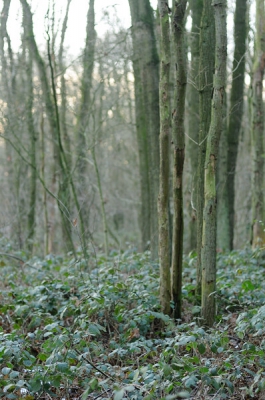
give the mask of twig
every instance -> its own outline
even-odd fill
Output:
[[[74,350],[83,358],[96,370],[107,378],[112,379],[110,380],[115,381],[115,379],[101,370],[86,357],[80,352],[76,349]]]
[[[97,396],[93,398],[95,399],[93,400],[99,399],[105,392],[106,393],[110,392],[111,390],[112,389],[108,389],[104,391],[104,393],[101,393]]]
[[[0,252],[0,255],[3,256],[12,258],[18,261],[23,262],[23,266],[21,267],[24,267],[26,265],[35,270],[38,271],[38,268],[35,267],[30,264],[17,256],[11,254],[5,253]]]

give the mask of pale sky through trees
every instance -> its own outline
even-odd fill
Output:
[[[101,36],[109,30],[118,32],[122,26],[128,29],[131,25],[131,20],[128,0],[95,0],[96,30],[98,35]],[[74,59],[80,55],[84,46],[86,31],[86,17],[89,4],[89,0],[72,0],[70,7],[68,26],[65,43],[65,48],[69,57]],[[58,31],[57,45],[59,41],[63,17],[64,18],[67,0],[28,0],[33,13],[34,32],[38,46],[43,52],[46,47],[46,36],[45,31],[47,28],[45,18],[49,5],[52,8],[53,1],[55,3],[56,23],[56,27]],[[19,0],[11,0],[11,4],[8,22],[8,29],[11,39],[12,46],[14,51],[18,50],[21,43],[22,8]],[[235,0],[228,2],[227,28],[228,32],[228,64],[231,68],[231,62],[233,55],[233,20]],[[251,21],[251,25],[254,29],[254,2],[251,1],[250,17]],[[152,7],[156,9],[158,0],[150,0]],[[187,27],[189,31],[191,20],[189,16]],[[246,83],[249,83],[249,77],[246,73]],[[2,10],[3,0],[0,0],[0,6]],[[169,1],[170,6],[173,1]]]
[[[117,28],[118,31],[121,26],[129,28],[131,24],[128,0],[95,0],[96,29],[99,36],[103,35],[111,26]],[[89,0],[72,0],[70,8],[68,26],[65,45],[71,55],[76,56],[80,54],[80,49],[84,48],[84,43],[86,31],[86,16],[89,4]],[[49,0],[28,0],[34,15],[34,31],[38,44],[45,44],[45,16],[50,3],[51,8],[53,1]],[[22,13],[22,8],[19,0],[11,0],[11,4],[8,24],[8,28],[14,50],[20,45],[20,32]],[[56,20],[59,25],[59,36],[62,19],[64,17],[67,0],[55,0]],[[155,9],[157,6],[157,0],[151,0],[151,4]],[[4,1],[0,0],[1,10]]]

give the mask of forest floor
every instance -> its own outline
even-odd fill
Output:
[[[192,255],[185,258],[183,276],[183,320],[175,322],[160,312],[158,295],[159,287],[159,266],[151,261],[148,253],[138,254],[130,250],[119,254],[115,251],[108,257],[98,254],[87,261],[51,256],[42,259],[34,258],[24,263],[19,259],[26,260],[25,254],[16,252],[2,242],[0,258],[1,275],[0,290],[0,399],[81,399],[112,399],[116,400],[127,399],[141,400],[156,399],[265,399],[265,257],[262,251],[252,251],[248,249],[227,254],[218,254],[217,315],[215,327],[208,330],[199,325],[200,308],[196,303],[195,292],[196,258]],[[15,255],[18,259],[6,257],[3,253]]]

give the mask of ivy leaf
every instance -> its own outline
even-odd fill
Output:
[[[204,344],[202,343],[198,344],[198,347],[197,347],[200,353],[200,354],[204,354],[206,350],[206,348]]]
[[[51,376],[50,381],[51,385],[57,388],[61,387],[60,386],[62,377],[59,375],[57,375],[52,377]]]
[[[22,388],[25,384],[26,382],[23,380],[18,380],[20,381],[16,382],[16,387]]]
[[[125,392],[124,388],[117,390],[114,392],[114,400],[122,400],[123,397]]]
[[[28,360],[23,360],[23,365],[27,367],[33,366],[32,365],[32,361]]]
[[[12,368],[5,367],[3,368],[2,369],[2,374],[4,375],[8,375],[10,373],[11,369]]]
[[[89,382],[90,392],[91,390],[94,391],[98,386],[98,380],[95,378],[94,378],[90,380]]]
[[[247,280],[243,282],[242,285],[242,289],[246,291],[247,292],[255,289],[255,287],[251,281],[249,280]]]
[[[58,362],[56,368],[57,366],[57,369],[61,372],[67,372],[65,371],[69,370],[69,366],[68,363],[64,362]]]
[[[47,355],[43,353],[39,353],[37,357],[38,357],[38,359],[42,361],[46,361],[48,357]]]
[[[12,371],[9,376],[12,380],[13,379],[19,376],[19,372],[17,371]]]
[[[93,336],[97,336],[101,334],[101,333],[98,327],[96,327],[98,326],[94,324],[90,324],[89,327],[88,332],[89,330],[89,334]]]
[[[41,389],[42,385],[42,383],[40,379],[38,378],[36,379],[31,379],[33,380],[29,381],[30,389],[32,392],[37,392]]]

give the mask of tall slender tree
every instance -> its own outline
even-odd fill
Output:
[[[234,40],[235,44],[233,65],[232,78],[232,83],[230,99],[230,106],[228,128],[228,174],[227,178],[228,196],[230,239],[230,250],[233,250],[234,229],[235,219],[235,174],[238,150],[239,138],[243,113],[244,97],[243,99],[244,91],[245,65],[246,42],[247,32],[247,0],[237,0],[234,18]]]
[[[142,247],[144,250],[150,241],[152,258],[156,258],[158,254],[158,231],[157,202],[159,187],[159,110],[159,61],[156,46],[153,11],[148,0],[129,0],[132,24],[133,61],[135,92],[135,109],[136,125],[139,153],[141,197],[141,209],[140,218],[142,241]]]
[[[189,251],[196,249],[197,237],[197,220],[196,216],[197,190],[197,177],[198,155],[199,129],[199,123],[200,119],[199,112],[199,87],[200,69],[199,71],[200,63],[200,26],[203,8],[203,0],[192,0],[189,2],[192,16],[192,25],[190,39],[190,45],[191,59],[188,78],[187,94],[188,104],[188,138],[186,146],[190,166],[191,180],[190,191],[191,189],[190,201],[188,210],[189,212],[188,239],[188,247]]]
[[[256,0],[256,22],[255,45],[255,52],[253,68],[252,85],[252,130],[251,134],[252,154],[252,220],[253,224],[252,237],[252,243],[254,247],[264,245],[265,241],[265,236],[264,223],[265,219],[264,188],[264,116],[263,83],[265,64],[265,19],[264,0]]]
[[[170,160],[169,151],[170,129],[170,93],[169,89],[170,73],[170,61],[171,57],[170,50],[170,36],[169,9],[167,0],[160,0],[159,3],[161,36],[160,47],[160,57],[161,61],[160,68],[160,90],[159,94],[160,98],[160,180],[158,206],[159,230],[159,250],[160,272],[160,300],[162,312],[166,314],[170,314],[171,289],[170,284],[170,246],[169,223],[169,202],[170,198],[169,187],[169,178]]]
[[[172,134],[174,147],[173,166],[173,204],[174,208],[173,225],[173,237],[172,244],[173,248],[172,255],[172,299],[174,303],[174,318],[181,318],[181,303],[182,281],[183,238],[184,227],[183,222],[183,169],[185,153],[185,135],[184,127],[185,105],[185,100],[187,80],[185,33],[185,16],[187,0],[175,1],[173,12],[172,25],[172,31],[174,43],[174,52],[176,64],[174,100],[172,116]]]
[[[246,22],[247,14],[247,0],[237,0],[234,18],[234,40],[235,44],[232,77],[232,83],[230,99],[230,108],[228,116],[228,127],[224,126],[224,130],[223,134],[225,142],[227,157],[226,163],[222,169],[220,167],[218,182],[220,188],[221,196],[223,193],[223,202],[225,207],[220,207],[220,214],[218,220],[219,230],[217,247],[233,250],[235,210],[235,174],[237,159],[239,136],[243,112],[244,98],[245,59],[246,47],[247,26]],[[228,211],[228,216],[222,212],[227,207]],[[227,225],[226,217],[228,218],[229,230],[223,225]],[[220,197],[218,204],[222,203]],[[226,130],[227,136],[225,134]]]
[[[37,134],[34,123],[33,108],[34,95],[33,84],[33,59],[32,54],[30,49],[28,49],[28,53],[25,49],[26,85],[26,112],[27,128],[29,136],[30,146],[29,154],[30,158],[30,163],[33,167],[30,168],[29,202],[28,221],[27,247],[31,254],[33,250],[33,242],[35,233],[36,213],[36,205],[37,183],[37,150],[36,148]]]
[[[213,92],[212,103],[211,120],[209,132],[207,139],[207,144],[205,162],[204,206],[203,223],[202,250],[201,258],[202,266],[202,315],[203,321],[207,326],[212,326],[215,318],[215,304],[216,272],[216,206],[217,202],[216,191],[216,172],[218,149],[223,123],[223,118],[225,95],[226,71],[227,45],[226,22],[226,0],[213,0],[212,3],[214,10],[216,39],[215,62],[215,70],[213,82]]]
[[[93,142],[91,150],[93,162],[95,170],[98,190],[99,194],[102,224],[104,235],[104,245],[105,253],[108,254],[109,252],[109,228],[107,222],[107,217],[105,204],[102,185],[101,177],[97,158],[96,149],[98,143],[100,143],[102,135],[102,127],[103,119],[102,115],[103,107],[103,100],[105,88],[105,82],[104,78],[102,60],[101,60],[99,64],[99,70],[100,80],[98,93],[99,97],[97,107],[97,112],[96,109],[93,113]]]
[[[218,200],[217,207],[217,231],[216,246],[218,249],[218,251],[228,251],[230,247],[230,240],[229,217],[228,201],[227,172],[228,157],[227,120],[227,102],[226,95],[224,100],[223,115],[223,126],[219,145],[218,154],[217,171],[216,176],[217,196]]]
[[[10,37],[7,28],[7,24],[11,0],[4,0],[0,19],[1,23],[0,40],[1,73],[1,81],[3,98],[7,105],[5,112],[5,119],[4,123],[5,137],[6,167],[6,171],[8,175],[9,200],[11,211],[17,215],[13,226],[17,243],[21,249],[23,245],[21,217],[20,212],[22,208],[20,202],[20,174],[22,169],[20,164],[17,161],[17,156],[13,149],[12,142],[17,140],[16,132],[18,131],[17,104],[17,92],[16,81],[17,77]]]
[[[211,119],[211,102],[213,83],[214,57],[215,41],[215,28],[213,11],[211,3],[211,0],[203,0],[203,10],[200,28],[200,49],[199,72],[199,114],[200,118],[199,127],[198,164],[197,171],[197,194],[196,198],[197,224],[197,287],[196,291],[199,297],[201,293],[201,279],[202,273],[201,260],[202,238],[203,217],[204,197],[204,169],[206,149],[207,140]]]
[[[59,49],[58,60],[59,73],[60,83],[60,98],[61,102],[60,107],[60,123],[63,141],[65,149],[69,169],[71,169],[72,164],[71,149],[70,137],[68,132],[67,121],[67,92],[65,76],[65,71],[66,67],[64,58],[65,54],[64,55],[65,51],[64,47],[68,21],[69,15],[69,11],[72,0],[67,0],[67,4],[61,32],[61,37]]]
[[[89,208],[88,194],[86,189],[87,185],[87,156],[89,137],[88,133],[89,129],[89,123],[91,115],[91,99],[92,79],[94,67],[95,50],[96,38],[94,0],[89,0],[89,6],[87,14],[86,37],[85,47],[83,55],[83,70],[81,84],[81,92],[80,107],[77,118],[76,130],[77,134],[77,152],[78,156],[77,165],[78,181],[79,179],[78,193],[80,204],[82,205],[79,211],[79,215],[84,222],[85,227],[84,236],[84,240],[88,239],[89,232],[88,228],[89,222],[88,220],[89,214],[88,206]]]

